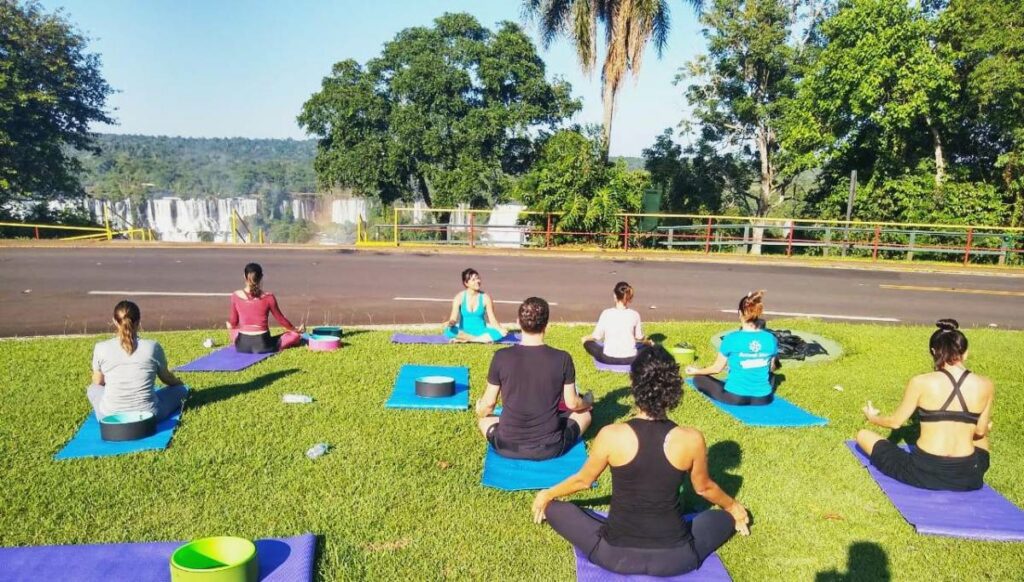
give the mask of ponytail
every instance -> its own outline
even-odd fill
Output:
[[[932,335],[929,342],[930,351],[934,361],[935,370],[941,370],[944,365],[957,363],[961,361],[968,348],[968,341],[965,335],[960,331],[958,322],[953,319],[941,319],[936,322],[937,329]]]
[[[244,268],[244,274],[250,297],[258,297],[262,294],[261,283],[263,276],[263,271],[260,265],[256,263],[249,263]]]
[[[141,320],[141,314],[137,305],[131,301],[123,300],[115,306],[113,317],[116,325],[118,338],[122,349],[129,355],[133,354],[137,347],[138,335],[138,331]]]
[[[760,318],[763,313],[764,308],[763,303],[763,298],[765,294],[764,289],[759,291],[751,292],[741,299],[739,303],[738,310],[743,322],[748,323],[753,322]]]

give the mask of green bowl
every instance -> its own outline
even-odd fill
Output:
[[[687,348],[682,348],[674,347],[672,350],[672,354],[678,364],[683,366],[692,364],[695,360],[695,350]]]
[[[203,538],[187,543],[175,550],[171,557],[170,564],[172,582],[257,582],[259,575],[259,564],[256,558],[256,548],[252,541],[235,537],[222,536]]]

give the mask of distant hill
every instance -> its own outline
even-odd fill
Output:
[[[610,161],[615,162],[619,160],[624,160],[627,164],[630,170],[644,169],[644,164],[645,160],[641,157],[619,156],[610,156],[609,159]]]
[[[316,186],[313,165],[317,143],[313,140],[226,138],[193,138],[133,135],[100,134],[96,141],[102,152],[98,154],[82,153],[77,154],[84,168],[82,182],[87,192],[98,197],[122,198],[147,192],[154,193],[167,192],[185,196],[217,196],[221,197],[315,191]]]

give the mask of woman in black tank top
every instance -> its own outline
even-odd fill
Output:
[[[665,415],[681,401],[682,383],[677,363],[663,347],[657,346],[640,352],[631,368],[632,391],[639,413],[630,421],[604,427],[593,441],[587,462],[576,475],[551,488],[539,492],[532,505],[536,523],[544,519],[561,535],[586,554],[591,562],[614,573],[673,576],[697,569],[706,558],[738,531],[747,535],[748,516],[745,508],[721,490],[708,474],[706,446],[702,434],[695,429],[678,426]],[[607,518],[555,499],[589,488],[607,466],[612,468],[612,495]],[[696,493],[727,511],[711,510],[700,513],[689,523],[684,520],[678,492],[688,473]]]

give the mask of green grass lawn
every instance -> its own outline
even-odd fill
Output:
[[[0,341],[0,546],[188,539],[220,533],[254,538],[314,532],[319,535],[317,579],[574,579],[573,551],[548,527],[531,523],[532,492],[504,493],[478,485],[485,446],[471,412],[386,410],[383,406],[401,364],[469,365],[473,400],[484,388],[492,346],[392,346],[387,332],[356,332],[346,338],[352,344],[332,354],[293,349],[235,374],[182,374],[195,391],[169,449],[118,457],[55,462],[52,458],[90,412],[85,393],[94,338]],[[916,535],[842,444],[865,424],[859,409],[868,398],[888,413],[897,404],[907,378],[930,368],[926,342],[932,329],[775,320],[772,327],[804,329],[838,340],[847,352],[839,361],[799,367],[785,366],[781,395],[830,421],[824,428],[764,429],[744,427],[690,391],[671,418],[704,431],[710,446],[712,476],[750,509],[756,520],[751,537],[733,539],[719,552],[735,580],[879,580],[1020,579],[1024,544],[981,542]],[[1024,401],[1024,333],[980,328],[966,331],[971,343],[970,368],[994,379],[997,389],[992,465],[986,481],[1019,505],[1024,505],[1024,435],[1020,431]],[[548,341],[574,354],[580,386],[596,393],[595,428],[631,416],[627,376],[596,371],[577,340],[590,329],[556,326]],[[721,323],[651,324],[647,331],[698,345],[702,363],[713,357],[708,339],[730,325]],[[176,366],[204,354],[203,337],[217,332],[154,333]],[[611,479],[606,472],[596,489],[578,494],[574,501],[606,509]],[[313,405],[286,405],[280,401],[286,391],[314,395]],[[330,454],[311,462],[303,451],[321,440],[332,445]]]

